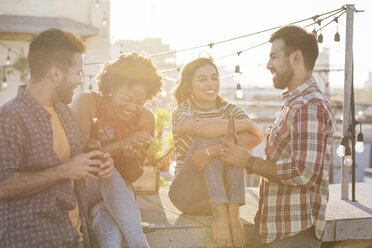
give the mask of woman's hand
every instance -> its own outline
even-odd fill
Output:
[[[139,162],[143,162],[145,158],[147,153],[147,149],[139,147],[135,148],[131,145],[125,145],[123,148],[123,152],[125,157],[129,158],[134,161]]]
[[[244,147],[236,145],[232,142],[228,140],[225,139],[223,142],[222,149],[221,147],[220,157],[227,165],[242,168],[246,168],[250,155],[246,149]]]
[[[135,132],[132,136],[130,136],[129,146],[130,145],[136,149],[144,148],[147,149],[147,148],[150,144],[151,143],[153,138],[148,132],[144,131],[137,131],[139,132]]]
[[[194,165],[199,171],[204,169],[208,164],[210,162],[210,158],[206,150],[208,148],[202,148],[204,149],[199,149],[193,152],[192,155],[192,160]]]

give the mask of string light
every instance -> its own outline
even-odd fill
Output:
[[[317,37],[317,31],[315,29],[315,22],[313,26],[313,31],[312,32],[315,37]]]
[[[320,33],[318,37],[318,43],[323,43],[323,36],[321,30]]]
[[[236,87],[236,98],[240,100],[244,98],[244,93],[240,84],[239,82]]]
[[[355,147],[355,151],[358,153],[362,153],[364,150],[363,136],[362,131],[361,123],[359,121],[358,125],[359,123],[359,132],[357,136]]]
[[[6,65],[9,65],[10,63],[10,51],[11,51],[9,47],[8,49],[8,53],[6,61]]]
[[[345,156],[345,148],[347,144],[347,137],[343,136],[342,136],[339,146],[336,152],[336,154],[340,157],[341,157]]]
[[[219,44],[239,39],[263,33],[269,31],[274,30],[287,25],[292,25],[306,21],[312,19],[314,22],[308,25],[304,26],[304,28],[316,24],[321,25],[322,21],[342,12],[338,17],[346,13],[344,5],[340,8],[325,13],[301,20],[293,22],[288,24],[275,27],[244,35],[216,42],[212,42],[205,45],[201,45],[187,48],[183,49],[173,50],[170,51],[157,53],[149,55],[151,57],[161,56],[176,53],[202,48],[208,46],[211,50],[215,45]],[[241,51],[242,52],[249,50],[268,43],[267,41],[257,45]],[[214,60],[222,59],[237,54],[235,53],[223,56],[218,58],[214,58]],[[87,63],[84,65],[89,65],[104,64],[103,62],[95,62],[91,63]],[[168,69],[164,72],[175,71],[177,68]],[[324,16],[329,15],[321,19],[317,19],[321,16]],[[323,35],[319,38],[323,41]],[[318,30],[319,32],[323,27]]]
[[[237,83],[239,83],[241,78],[241,73],[239,63],[239,59],[241,52],[242,51],[240,51],[236,53],[237,55],[237,64],[235,68],[234,78],[234,82]]]
[[[338,17],[335,17],[334,20],[336,23],[336,33],[334,37],[334,40],[335,42],[339,42],[340,40],[340,35],[338,31]]]
[[[99,6],[99,0],[96,0],[96,1],[95,5],[97,9]]]
[[[175,50],[153,54],[152,53],[151,57],[160,56],[186,51],[193,50],[209,46],[210,47],[215,45],[224,43],[243,38],[263,33],[270,31],[289,25],[293,25],[304,22],[310,20],[311,20],[315,17],[312,17],[308,18],[293,22],[283,25],[267,29],[252,33],[220,41],[203,45],[191,47],[183,49]],[[332,16],[342,11],[347,12],[343,10],[346,8],[343,5],[341,8],[324,13],[320,15],[317,15],[316,18],[326,15],[330,14],[332,14],[328,16]],[[321,20],[320,19],[316,22],[320,27],[321,23]]]
[[[105,17],[103,17],[102,20],[102,25],[106,25],[107,22]]]
[[[3,79],[2,83],[0,88],[2,89],[0,90],[4,90],[7,89],[8,85],[6,75],[6,73],[5,66],[3,72],[4,72]]]
[[[345,149],[344,164],[347,167],[351,167],[353,161],[352,159],[350,146],[348,144]]]

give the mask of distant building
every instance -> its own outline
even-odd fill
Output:
[[[50,28],[56,28],[71,32],[77,35],[86,42],[88,49],[84,62],[88,64],[97,62],[106,61],[110,58],[109,27],[110,0],[100,0],[98,7],[95,0],[84,0],[77,2],[74,0],[52,1],[46,0],[30,0],[16,1],[0,0],[0,68],[1,84],[4,79],[4,71],[6,71],[5,75],[8,85],[8,89],[0,91],[0,106],[16,96],[18,86],[28,81],[27,59],[28,47],[30,42],[35,35]],[[96,75],[99,69],[99,65],[87,65],[85,68],[85,74],[90,75]],[[88,89],[88,84],[85,84],[76,91],[80,91]],[[15,52],[8,54],[8,48]],[[10,57],[9,65],[7,65],[7,57]]]

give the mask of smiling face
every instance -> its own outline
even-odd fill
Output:
[[[146,101],[146,87],[141,84],[135,84],[129,87],[125,84],[118,88],[112,95],[108,100],[108,112],[111,118],[118,121],[127,121],[134,117],[138,113],[142,110]]]
[[[83,55],[81,54],[75,53],[72,60],[72,65],[68,68],[66,72],[63,73],[63,78],[60,83],[56,86],[55,93],[55,97],[56,101],[63,102],[61,103],[69,104],[72,102],[72,98],[74,91],[74,90],[77,86],[82,84],[82,83],[83,61],[84,63]]]
[[[206,107],[212,106],[215,102],[217,98],[219,91],[220,83],[218,74],[215,68],[210,64],[208,64],[203,66],[196,70],[192,80],[192,85],[191,83],[192,88],[191,93],[195,102],[201,106]]]
[[[287,88],[294,74],[294,70],[290,62],[290,55],[287,55],[285,51],[285,45],[283,40],[277,38],[272,44],[270,55],[270,58],[267,64],[267,69],[273,74],[273,79],[274,87],[278,89],[283,89]]]

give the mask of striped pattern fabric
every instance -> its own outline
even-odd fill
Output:
[[[190,135],[182,133],[179,131],[182,123],[184,119],[191,117],[196,120],[205,119],[228,119],[230,114],[235,114],[235,119],[240,120],[249,119],[247,114],[242,108],[230,103],[226,103],[219,107],[213,106],[205,108],[197,104],[193,101],[184,103],[175,109],[172,114],[172,130],[173,134],[176,153],[176,163],[175,174],[180,169],[183,163],[187,153],[192,143],[193,137]]]
[[[265,151],[265,159],[277,159],[277,172],[283,184],[274,183],[261,177],[259,191],[259,209],[255,219],[259,226],[262,242],[269,243],[277,239],[283,239],[297,234],[302,231],[314,226],[317,238],[321,239],[325,224],[325,213],[328,200],[329,173],[332,160],[332,140],[335,127],[335,119],[328,100],[318,87],[312,76],[307,81],[291,92],[287,92],[282,95],[284,103],[278,116],[268,133]]]

